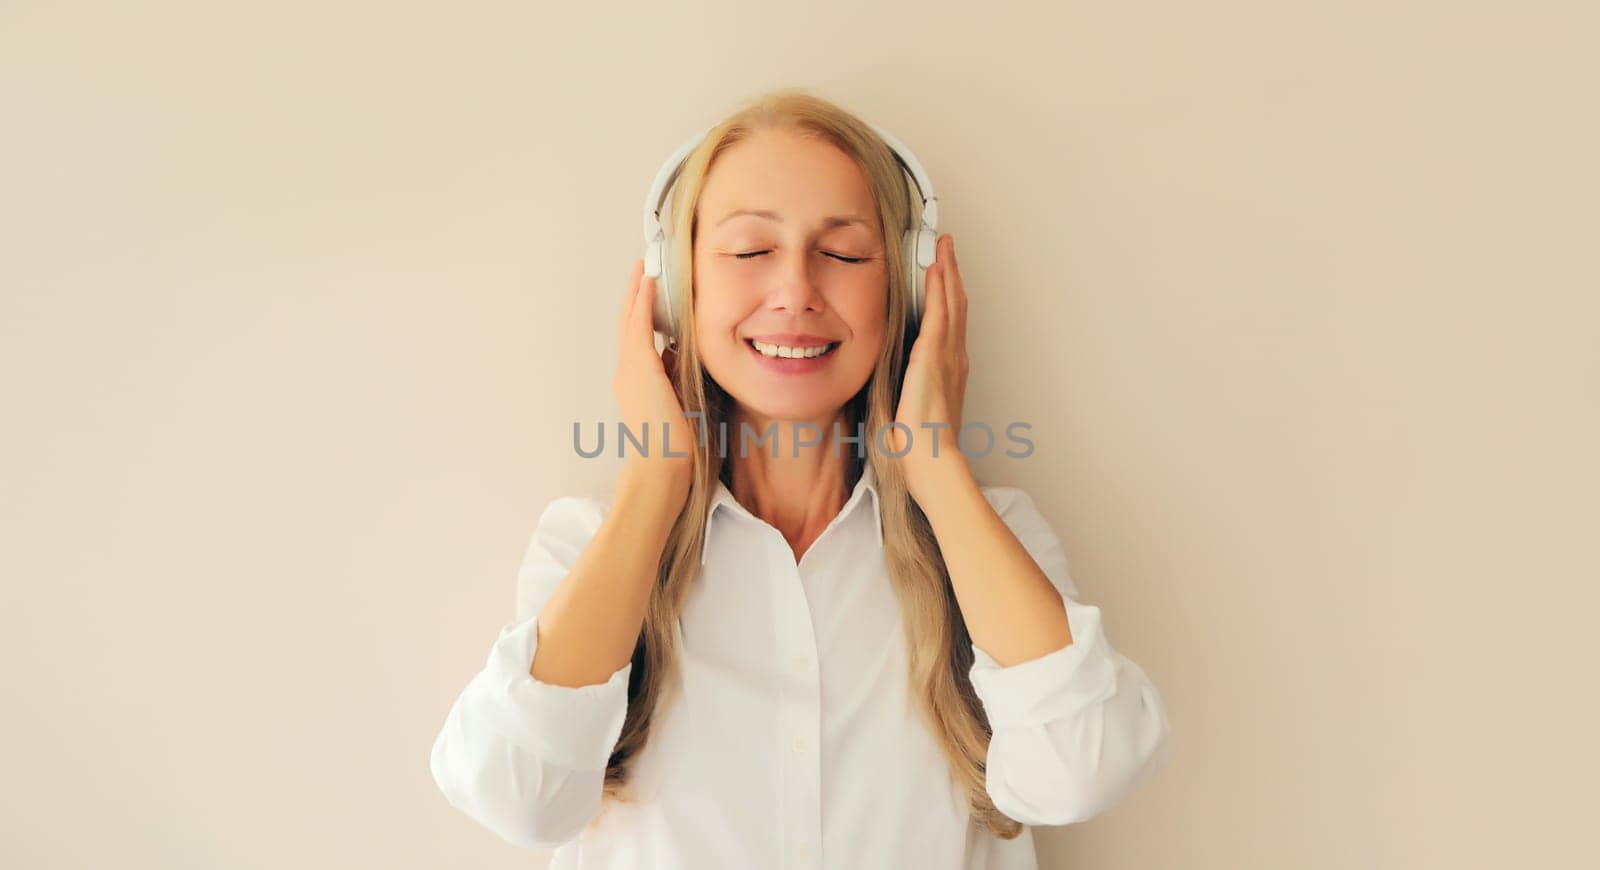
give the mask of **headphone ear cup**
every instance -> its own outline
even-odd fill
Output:
[[[671,260],[671,237],[664,237],[652,243],[656,261],[660,264],[657,269],[653,319],[654,330],[671,341],[676,339],[676,325],[673,319],[673,305],[676,295],[673,264]]]
[[[919,234],[917,229],[906,229],[902,242],[907,273],[907,286],[910,297],[907,314],[907,322],[908,332],[914,335],[920,323],[924,306],[924,279],[925,271],[919,265],[917,251]]]

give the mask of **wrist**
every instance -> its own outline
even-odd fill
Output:
[[[958,452],[953,452],[934,458],[925,458],[913,472],[907,472],[908,488],[925,514],[932,518],[934,513],[946,502],[954,498],[979,490],[977,480],[966,458]]]
[[[670,513],[675,517],[687,497],[692,479],[693,466],[686,463],[670,463],[657,459],[629,459],[624,463],[617,480],[617,496]]]

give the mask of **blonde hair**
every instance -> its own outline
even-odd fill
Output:
[[[910,342],[906,323],[910,297],[902,235],[921,216],[913,212],[920,204],[888,145],[868,125],[836,104],[798,88],[783,88],[759,96],[715,126],[689,154],[674,186],[671,204],[672,261],[677,263],[679,345],[673,378],[685,412],[701,412],[704,432],[715,433],[732,411],[732,400],[703,369],[696,346],[692,299],[696,207],[709,171],[720,152],[762,130],[780,129],[830,143],[855,160],[862,169],[877,205],[884,236],[888,284],[886,337],[872,377],[844,408],[849,432],[865,422],[864,460],[852,449],[848,480],[859,480],[862,461],[871,462],[877,482],[887,563],[900,608],[908,655],[908,687],[948,762],[953,784],[967,795],[973,820],[1005,840],[1019,836],[1023,826],[996,809],[985,786],[986,755],[992,731],[968,675],[973,662],[970,637],[929,522],[909,494],[898,463],[880,453],[873,435],[893,421]],[[679,683],[679,655],[675,626],[700,563],[708,510],[720,479],[726,482],[725,458],[714,436],[695,446],[695,473],[689,495],[664,548],[632,663],[625,720],[605,773],[603,800],[626,801],[629,764],[647,743],[653,712]]]

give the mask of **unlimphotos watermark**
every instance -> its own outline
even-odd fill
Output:
[[[996,446],[995,430],[983,421],[970,421],[961,426],[954,439],[959,452],[969,459],[989,456]],[[916,434],[911,427],[896,420],[879,427],[874,441],[880,451],[896,459],[913,450]],[[770,444],[771,457],[779,458],[778,421],[771,422],[760,436],[747,421],[740,421],[737,443],[740,458],[748,457],[751,444],[758,450]],[[640,457],[649,457],[650,421],[642,422],[637,433],[628,424],[618,421],[616,425],[616,456],[626,458],[629,443]],[[817,447],[824,443],[822,429],[814,423],[798,421],[791,423],[792,431],[789,440],[793,457],[798,457],[802,448]],[[606,428],[603,422],[596,422],[593,448],[588,450],[583,442],[582,423],[573,421],[573,447],[582,458],[597,458],[606,451]],[[838,457],[841,444],[853,444],[858,457],[866,457],[866,423],[855,423],[855,435],[841,434],[839,422],[833,424],[832,453]],[[1004,455],[1011,458],[1026,458],[1034,453],[1034,443],[1019,432],[1031,429],[1031,423],[1014,421],[1005,426],[1006,439],[1022,446],[1020,450],[1006,449]],[[931,432],[919,437],[931,437],[932,456],[940,456],[941,435],[953,427],[947,422],[925,423],[920,427]],[[662,452],[665,457],[686,458],[690,453],[672,450],[670,426],[663,420],[657,431],[664,434]],[[719,420],[717,448],[722,459],[728,456],[728,422]],[[684,417],[695,419],[699,432],[699,447],[706,448],[708,433],[701,412],[685,412]],[[897,452],[891,449],[888,433],[896,428],[903,433],[904,447]],[[810,432],[809,437],[801,434],[802,429]],[[981,442],[981,449],[975,449],[975,442]]]

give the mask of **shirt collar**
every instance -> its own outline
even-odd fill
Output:
[[[867,492],[871,494],[871,513],[878,546],[883,547],[883,535],[881,523],[881,508],[875,475],[871,462],[863,463],[863,471],[850,496],[841,509],[840,516],[847,518],[851,511],[858,509],[859,503],[865,500]],[[729,510],[756,519],[748,510],[735,499],[726,484],[719,479],[716,483],[716,491],[707,512],[705,523],[705,533],[700,563],[704,565],[709,551],[718,507],[725,507]]]

